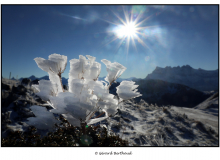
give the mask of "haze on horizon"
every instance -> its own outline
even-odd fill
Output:
[[[117,62],[125,66],[127,69],[120,78],[128,78],[133,77],[140,78],[144,78],[156,68],[156,66],[163,67],[169,66],[174,67],[178,66],[189,65],[193,68],[197,69],[214,70],[218,69],[218,21],[219,5],[118,5],[21,5],[2,5],[2,76],[8,78],[11,71],[13,77],[29,77],[33,75],[37,77],[42,77],[48,74],[37,67],[34,58],[39,57],[47,59],[49,55],[55,53],[67,56],[68,60],[66,69],[62,76],[68,79],[68,74],[70,69],[69,60],[74,59],[78,59],[80,55],[90,55],[96,57],[96,61],[102,65],[100,77],[107,76],[106,68],[100,59],[106,59],[112,62]]]

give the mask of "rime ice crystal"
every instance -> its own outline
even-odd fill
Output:
[[[56,54],[55,53],[49,56],[49,60],[45,60],[44,58],[36,58],[34,59],[38,66],[38,67],[47,72],[48,72],[50,81],[54,84],[57,85],[58,91],[58,92],[62,92],[63,90],[61,82],[61,75],[64,71],[66,67],[67,63],[67,56]]]
[[[74,59],[70,60],[70,68],[68,84],[69,84],[69,91],[65,93],[62,88],[61,73],[63,73],[66,67],[67,57],[62,55],[57,54],[53,54],[49,56],[49,61],[42,58],[35,58],[38,67],[45,71],[49,74],[50,81],[42,80],[39,81],[39,85],[33,85],[39,92],[36,94],[49,103],[53,108],[50,112],[46,111],[45,108],[38,106],[32,106],[31,108],[36,116],[28,119],[30,124],[32,124],[41,129],[49,128],[56,122],[52,114],[54,113],[63,115],[72,125],[79,126],[81,122],[87,122],[87,124],[93,124],[103,120],[116,113],[118,107],[119,101],[113,98],[115,96],[109,93],[109,88],[114,81],[121,76],[121,74],[127,69],[120,64],[116,62],[112,63],[106,59],[100,60],[106,65],[108,74],[105,79],[108,83],[108,84],[104,81],[98,81],[98,77],[100,73],[101,69],[101,64],[95,61],[96,58],[88,55],[85,57],[79,54],[79,59]],[[138,85],[134,85],[135,82],[123,81],[117,88],[117,92],[121,99],[125,100],[140,96],[142,95],[137,92]],[[93,119],[91,119],[94,112],[99,109],[105,113],[104,117]]]
[[[116,62],[112,63],[109,61],[105,59],[102,59],[104,60],[100,60],[106,65],[107,68],[106,69],[108,73],[108,74],[105,79],[109,84],[109,88],[111,84],[112,83],[118,78],[119,78],[126,69],[126,67],[125,67],[120,64]]]
[[[49,100],[51,96],[55,96],[57,94],[58,90],[57,86],[55,85],[57,84],[52,84],[51,81],[47,80],[40,80],[39,83],[39,85],[33,85],[33,87],[37,89],[39,92],[35,94],[41,97],[44,101],[48,101]]]
[[[118,96],[124,100],[129,100],[127,99],[135,98],[140,96],[142,95],[138,92],[135,91],[137,91],[136,87],[137,89],[138,85],[134,85],[135,82],[131,81],[122,81],[120,85],[117,87],[115,88],[117,88],[117,92]]]
[[[45,71],[49,73],[50,72],[58,74],[61,70],[62,73],[65,69],[67,62],[67,56],[56,54],[55,53],[49,56],[49,60],[45,60],[44,58],[38,58],[38,57],[34,59],[38,66],[40,68]]]

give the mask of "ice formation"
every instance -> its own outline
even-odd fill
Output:
[[[39,92],[35,94],[39,96],[45,101],[48,101],[49,100],[51,96],[53,96],[57,95],[58,91],[57,85],[52,83],[50,82],[52,81],[46,80],[40,80],[39,83],[39,85],[33,85],[31,86],[35,87]]]
[[[57,54],[53,54],[49,56],[49,61],[42,58],[35,58],[38,67],[45,71],[49,74],[50,81],[44,80],[40,80],[38,85],[33,85],[39,92],[36,94],[44,100],[54,108],[49,111],[45,111],[45,108],[38,106],[32,106],[31,108],[34,113],[36,117],[29,118],[29,124],[34,124],[37,128],[44,129],[55,122],[53,115],[53,113],[60,114],[64,116],[72,125],[76,126],[80,126],[80,124],[85,122],[90,125],[98,122],[103,120],[116,113],[118,108],[119,100],[114,99],[114,95],[109,93],[109,88],[111,85],[126,69],[124,66],[116,62],[112,63],[106,59],[100,60],[106,65],[108,74],[105,79],[108,82],[101,81],[97,81],[101,70],[101,64],[95,61],[96,58],[89,55],[85,57],[79,54],[79,59],[74,59],[70,60],[70,68],[68,84],[69,85],[69,89],[66,93],[62,88],[61,74],[65,71],[67,61],[67,57],[62,55]],[[118,91],[117,92],[119,96],[123,100],[125,100],[140,96],[142,95],[137,92],[138,85],[134,85],[135,82],[126,81],[121,83],[121,85],[117,87]],[[91,119],[94,114],[98,110],[104,113],[104,117],[99,118]]]
[[[53,115],[53,113],[46,111],[48,110],[44,107],[39,106],[35,105],[30,107],[36,117],[31,117],[27,119],[28,121],[26,122],[30,125],[32,125],[39,129],[43,130],[47,130],[52,131],[54,127],[54,124],[57,123],[57,124],[59,123],[58,119],[57,121]]]
[[[108,74],[105,79],[109,84],[109,88],[111,84],[118,78],[119,78],[126,69],[126,67],[125,67],[120,64],[116,62],[112,63],[109,61],[105,59],[102,59],[104,60],[100,60],[106,65],[107,68],[106,69],[108,73]]]
[[[122,81],[120,85],[117,87],[115,88],[117,88],[117,92],[118,96],[124,100],[126,100],[137,97],[141,96],[141,95],[139,92],[138,93],[136,88],[139,86],[137,85],[133,85],[136,83],[132,81]]]
[[[48,60],[46,60],[43,58],[38,58],[38,57],[34,59],[38,66],[38,67],[47,72],[48,72],[50,81],[55,85],[57,85],[57,88],[58,92],[63,92],[62,82],[61,77],[61,75],[64,71],[66,67],[67,63],[67,56],[57,54],[53,53],[55,54],[50,55]]]

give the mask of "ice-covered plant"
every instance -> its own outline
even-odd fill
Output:
[[[114,83],[116,79],[120,77],[122,73],[127,69],[120,64],[116,62],[112,63],[106,59],[100,60],[105,64],[107,68],[108,73],[104,81],[99,81],[98,78],[100,74],[101,68],[101,64],[95,61],[96,58],[88,55],[85,57],[79,54],[79,59],[74,59],[70,60],[70,69],[68,83],[68,91],[64,90],[62,83],[61,75],[64,71],[66,67],[67,61],[67,57],[63,55],[55,54],[50,55],[48,60],[41,58],[36,58],[34,59],[38,66],[38,67],[47,72],[48,72],[50,80],[40,80],[38,85],[33,85],[38,91],[37,95],[39,96],[54,108],[47,113],[43,113],[48,111],[39,108],[39,106],[32,106],[31,108],[34,113],[37,117],[28,118],[29,122],[28,123],[37,127],[38,128],[43,129],[48,128],[50,131],[56,121],[55,121],[52,115],[52,113],[60,114],[66,118],[73,126],[81,126],[86,124],[90,125],[101,121],[116,113],[119,103],[129,99],[141,96],[141,94],[137,92],[138,85],[134,85],[135,82],[129,81],[123,81],[117,88],[117,92],[120,98],[119,100],[114,99],[114,95],[109,93],[109,87]],[[101,110],[105,117],[99,117],[93,118],[96,111]],[[47,115],[47,118],[43,117]]]

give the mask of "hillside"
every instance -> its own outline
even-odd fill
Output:
[[[137,102],[141,99],[145,100],[146,102],[154,104],[156,103],[159,105],[172,105],[184,107],[194,107],[209,97],[211,95],[207,95],[202,92],[199,91],[184,85],[173,83],[168,82],[160,80],[150,79],[144,79],[136,82],[137,86],[138,85],[138,90],[142,95],[142,97],[135,98]]]

